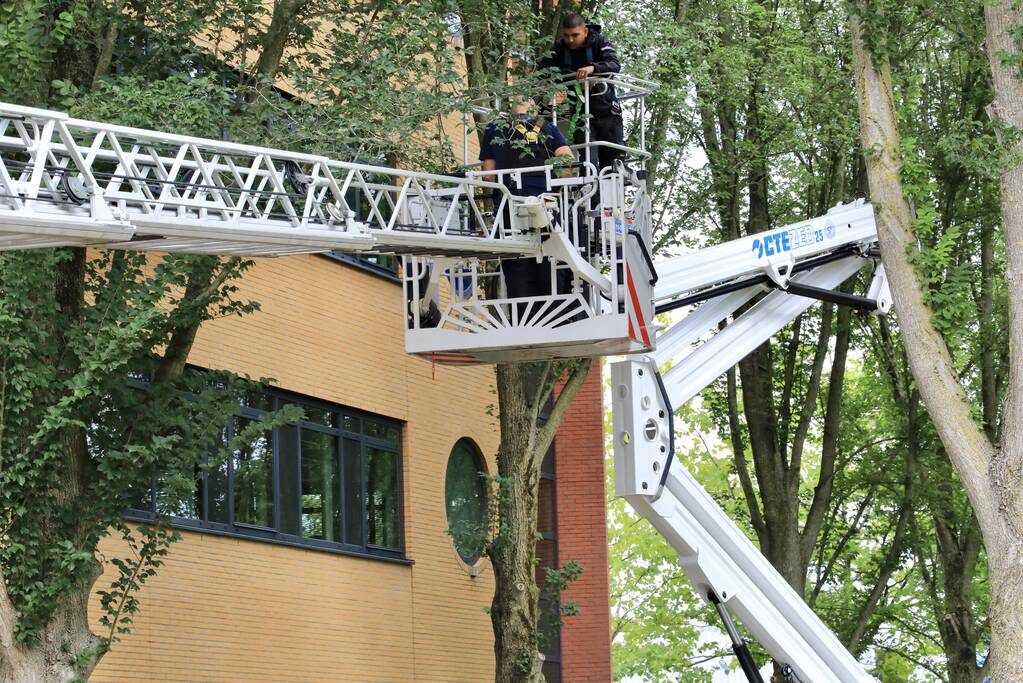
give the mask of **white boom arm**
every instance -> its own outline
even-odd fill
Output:
[[[335,250],[428,254],[448,253],[539,254],[539,228],[547,225],[547,214],[538,198],[513,196],[503,184],[332,160],[325,157],[75,119],[63,113],[0,103],[0,249],[66,246],[93,246],[121,249],[267,256]],[[493,202],[493,211],[483,209],[483,199]]]
[[[656,527],[679,554],[681,565],[702,596],[731,610],[773,657],[804,683],[864,683],[873,679],[686,470],[678,465],[670,467],[674,441],[672,412],[807,309],[815,300],[790,293],[795,290],[820,294],[824,298],[871,260],[853,252],[867,253],[876,236],[871,206],[836,207],[828,216],[705,250],[671,261],[662,269],[658,292],[663,299],[694,291],[717,295],[665,331],[657,340],[657,350],[650,355],[611,364],[616,493]],[[688,354],[684,352],[765,288],[764,279],[780,290],[772,292]],[[882,270],[878,264],[871,290],[879,310],[886,311],[890,303]],[[811,240],[817,225],[831,225],[817,240],[796,246],[788,235],[809,228]],[[766,259],[758,250],[766,239],[778,244],[779,259]],[[657,369],[669,361],[674,363],[662,380]],[[750,277],[766,270],[766,278]],[[719,258],[702,258],[709,251]]]

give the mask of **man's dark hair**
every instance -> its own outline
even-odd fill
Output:
[[[586,25],[586,20],[581,14],[572,12],[567,14],[562,18],[561,25],[564,28],[578,28]]]

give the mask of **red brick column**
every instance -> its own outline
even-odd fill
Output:
[[[562,675],[564,683],[609,683],[611,678],[610,620],[603,441],[600,361],[596,359],[587,379],[567,413],[556,437],[556,500],[558,559],[561,566],[574,558],[583,566],[583,574],[563,595],[563,601],[575,601],[581,614],[567,618],[561,635]]]

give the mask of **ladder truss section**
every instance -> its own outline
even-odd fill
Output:
[[[513,196],[504,185],[477,178],[461,178],[338,161],[318,156],[79,120],[57,112],[0,103],[0,249],[92,245],[106,248],[219,254],[278,255],[336,250],[423,254],[537,254],[540,230],[548,225],[548,216],[537,198]]]

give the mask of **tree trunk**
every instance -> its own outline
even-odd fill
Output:
[[[288,43],[299,22],[299,17],[309,4],[310,0],[275,0],[269,25],[259,41],[260,51],[254,69],[255,88],[244,93],[239,103],[253,104],[261,94],[273,88],[277,79]]]
[[[545,381],[543,363],[499,364],[497,371],[501,433],[498,468],[503,490],[500,502],[500,524],[511,536],[507,542],[498,541],[491,553],[496,583],[491,612],[495,641],[496,668],[495,679],[497,683],[535,682],[539,680],[538,609],[539,592],[534,578],[536,521],[539,467],[533,467],[536,414],[531,410],[537,384]]]
[[[106,642],[92,632],[88,612],[88,605],[92,587],[102,573],[102,565],[92,557],[90,578],[75,590],[66,592],[42,629],[38,640],[26,643],[17,642],[15,625],[21,616],[11,601],[5,585],[0,588],[0,681],[11,681],[15,683],[65,683],[75,680],[85,680],[98,663],[105,650]],[[53,501],[69,510],[92,482],[93,468],[83,428],[66,428],[62,435],[62,452],[65,460]],[[61,320],[73,326],[80,321],[85,300],[86,256],[85,249],[68,249],[68,258],[57,261],[52,272],[52,295],[61,312]],[[75,355],[66,336],[67,328],[53,325],[50,332],[57,341],[58,356],[51,362],[71,364]],[[87,522],[83,522],[75,531],[77,538],[67,540],[80,547],[89,547]],[[57,542],[63,538],[62,530],[41,526],[38,533]],[[0,584],[7,580],[0,567]]]
[[[989,470],[994,496],[1000,515],[1005,521],[1006,540],[1011,546],[996,550],[987,545],[989,556],[1017,577],[1023,578],[1023,479],[1023,347],[1023,140],[1019,137],[1023,126],[1023,89],[1019,73],[1020,46],[1018,41],[1023,22],[1023,15],[1017,3],[995,0],[984,4],[987,33],[986,45],[991,65],[995,98],[996,126],[1006,126],[1006,155],[1003,161],[1001,180],[1001,213],[1005,246],[1009,339],[1009,377],[1004,410],[1001,448],[996,451]],[[1019,671],[1023,672],[1023,662],[1016,651],[1023,639],[1023,601],[1016,601],[1015,618],[1010,625],[1015,639],[1011,654],[1021,662]],[[1001,577],[993,571],[992,580],[1002,584]],[[1009,654],[999,655],[997,645],[993,645],[996,657]],[[985,528],[985,520],[980,517],[981,529]],[[1023,680],[1023,673],[1017,679]]]
[[[887,360],[885,367],[896,409],[906,414],[903,430],[908,457],[917,463],[914,476],[924,483],[923,493],[917,496],[917,507],[927,506],[934,525],[934,539],[940,571],[929,569],[923,550],[927,534],[915,532],[909,535],[914,539],[909,544],[916,556],[918,570],[923,577],[937,622],[950,683],[979,683],[981,670],[977,665],[977,646],[980,630],[974,610],[973,591],[981,545],[980,532],[972,509],[968,509],[965,518],[959,506],[955,505],[960,485],[944,452],[922,452],[921,433],[925,427],[926,416],[921,412],[920,397],[907,373],[900,370],[905,364],[905,356],[895,346],[883,318],[877,322],[880,332],[874,353]]]
[[[977,644],[979,635],[973,610],[973,583],[980,547],[980,540],[975,518],[969,520],[961,534],[956,534],[954,528],[949,526],[943,515],[935,515],[938,555],[942,567],[943,599],[944,610],[938,625],[944,651],[946,655],[949,683],[978,683],[981,678],[981,670],[977,665]]]
[[[993,534],[984,534],[990,581],[990,600],[988,614],[992,638],[989,656],[991,681],[995,683],[1017,683],[1023,680],[1023,660],[1020,656],[1020,649],[1023,644],[1023,557],[1023,546],[1018,535],[1002,532],[997,540],[990,539]],[[1020,485],[1017,478],[1016,489]]]
[[[501,436],[498,457],[498,472],[501,488],[497,537],[487,549],[495,574],[495,591],[491,608],[491,618],[495,639],[495,683],[542,683],[542,658],[539,651],[539,588],[535,585],[537,513],[541,464],[568,407],[585,380],[592,361],[586,358],[572,369],[544,421],[540,422],[540,412],[551,395],[557,365],[549,362],[504,364],[497,365],[497,383]]]
[[[916,252],[910,208],[903,194],[897,159],[899,140],[889,65],[883,60],[875,63],[863,37],[859,14],[878,10],[861,1],[854,6],[850,19],[862,140],[883,258],[912,372],[949,458],[959,474],[978,519],[988,556],[991,596],[989,614],[992,636],[990,667],[993,683],[1017,683],[1023,679],[1023,659],[1018,656],[1023,639],[1023,502],[1023,491],[1019,484],[1023,476],[1023,365],[1013,357],[1005,414],[1004,441],[1000,450],[993,447],[972,417],[970,405],[944,341],[931,323],[931,312],[909,257]],[[1002,178],[1002,213],[1006,245],[1010,322],[1010,352],[1014,357],[1023,342],[1023,196],[1023,171],[1019,159],[1020,143],[1012,142],[1016,155],[1004,168]],[[984,5],[988,26],[987,48],[992,60],[998,115],[1018,130],[1023,121],[1023,101],[1012,67],[1002,63],[1002,55],[1018,55],[1008,24],[1019,27],[1019,16],[1000,2]]]
[[[126,0],[119,0],[114,6],[109,24],[97,36],[100,47],[92,77],[91,88],[96,89],[101,79],[108,75],[117,41],[117,37],[120,26],[120,17],[125,10]]]
[[[89,589],[68,595],[43,630],[39,644],[34,646],[16,644],[11,647],[3,647],[3,655],[0,659],[0,681],[7,683],[69,683],[73,681],[86,680],[98,663],[105,644],[103,640],[91,632],[88,616]]]
[[[309,5],[309,0],[277,0],[274,4],[274,8],[270,24],[261,40],[261,51],[255,66],[255,72],[261,81],[260,86],[266,85],[271,86],[278,73],[288,41],[297,24],[299,14]]]

